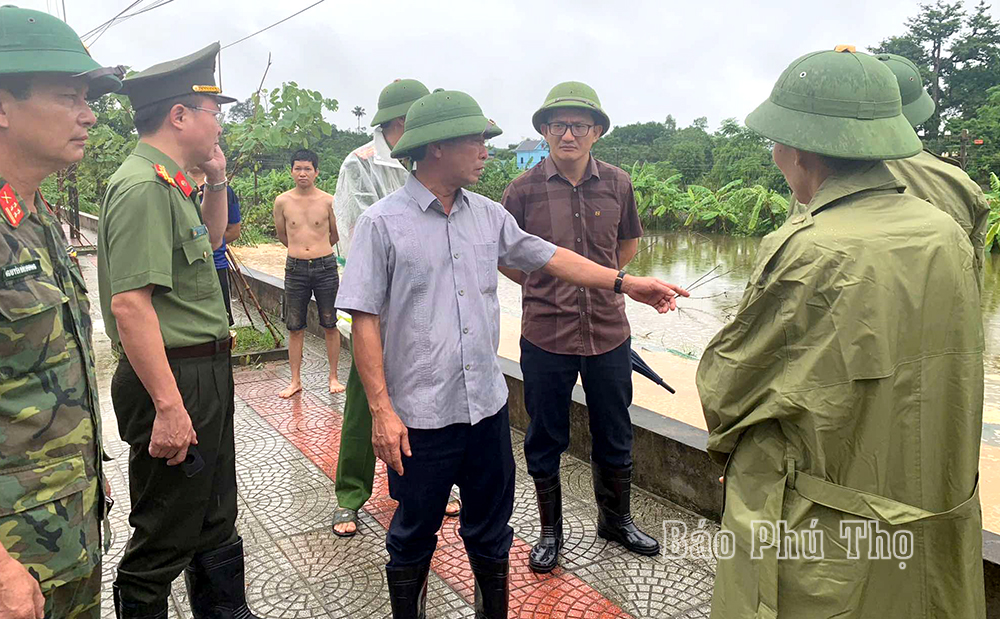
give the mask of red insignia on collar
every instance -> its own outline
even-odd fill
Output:
[[[11,226],[17,228],[24,216],[24,212],[18,202],[15,194],[9,183],[3,186],[0,190],[0,209]]]
[[[177,185],[175,181],[169,174],[164,166],[160,164],[153,164],[153,167],[156,172],[158,176],[170,185],[176,187]]]
[[[190,197],[193,190],[193,188],[180,170],[174,178],[175,183],[186,197]]]

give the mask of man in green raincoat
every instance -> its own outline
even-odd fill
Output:
[[[902,113],[899,91],[892,72],[876,58],[844,48],[801,56],[783,72],[768,99],[747,118],[747,126],[776,143],[773,158],[804,208],[762,242],[748,286],[735,317],[709,344],[698,369],[697,380],[709,430],[708,453],[726,466],[722,529],[734,540],[733,551],[719,557],[712,609],[713,618],[882,617],[985,618],[978,471],[983,399],[983,339],[973,250],[967,235],[953,219],[921,199],[907,194],[882,160],[909,158],[921,151],[921,143]]]
[[[988,226],[989,206],[983,191],[961,167],[959,162],[954,159],[933,153],[925,148],[913,157],[886,161],[892,174],[905,184],[907,193],[925,200],[953,217],[969,237],[975,252],[977,278],[981,287],[983,274],[985,238]],[[893,54],[878,54],[877,58],[886,64],[894,73],[900,91],[903,115],[912,126],[917,127],[926,121],[934,112],[935,104],[924,88],[919,70],[909,59]],[[796,214],[803,210],[803,206],[794,200],[789,213]]]
[[[961,167],[959,162],[924,149],[913,157],[887,162],[891,172],[906,185],[906,192],[929,202],[954,218],[969,237],[974,249],[978,282],[982,284],[985,239],[988,226],[989,206],[983,191]],[[934,112],[935,104],[924,88],[919,71],[912,61],[894,54],[878,54],[877,58],[886,64],[894,73],[900,90],[903,114],[911,125],[915,127],[925,122]]]

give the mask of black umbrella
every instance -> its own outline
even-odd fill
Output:
[[[674,389],[663,380],[639,355],[633,348],[630,352],[633,371],[637,372],[650,380],[656,384],[663,387],[672,394],[676,393]]]

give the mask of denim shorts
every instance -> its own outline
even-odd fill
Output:
[[[336,258],[333,253],[325,257],[312,259],[286,258],[284,292],[286,328],[290,331],[303,330],[306,326],[307,312],[311,296],[315,296],[317,304],[320,325],[325,328],[335,328],[337,319],[335,304],[339,286],[339,277]]]

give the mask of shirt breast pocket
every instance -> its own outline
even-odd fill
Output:
[[[182,242],[180,246],[174,249],[173,280],[174,289],[180,298],[186,300],[201,300],[211,295],[215,289],[217,278],[214,265],[212,248],[207,234],[202,234],[192,239]]]
[[[41,371],[65,361],[68,355],[63,325],[62,305],[69,300],[48,276],[42,275],[36,279],[11,282],[6,287],[0,283],[0,379],[17,377],[30,373]]]
[[[590,238],[606,248],[617,247],[618,233],[621,215],[621,206],[611,199],[595,199],[588,204],[590,212],[586,213],[587,219],[590,229]]]
[[[474,244],[474,251],[476,258],[477,275],[480,291],[483,293],[496,293],[498,282],[498,247],[496,242],[489,243]]]

